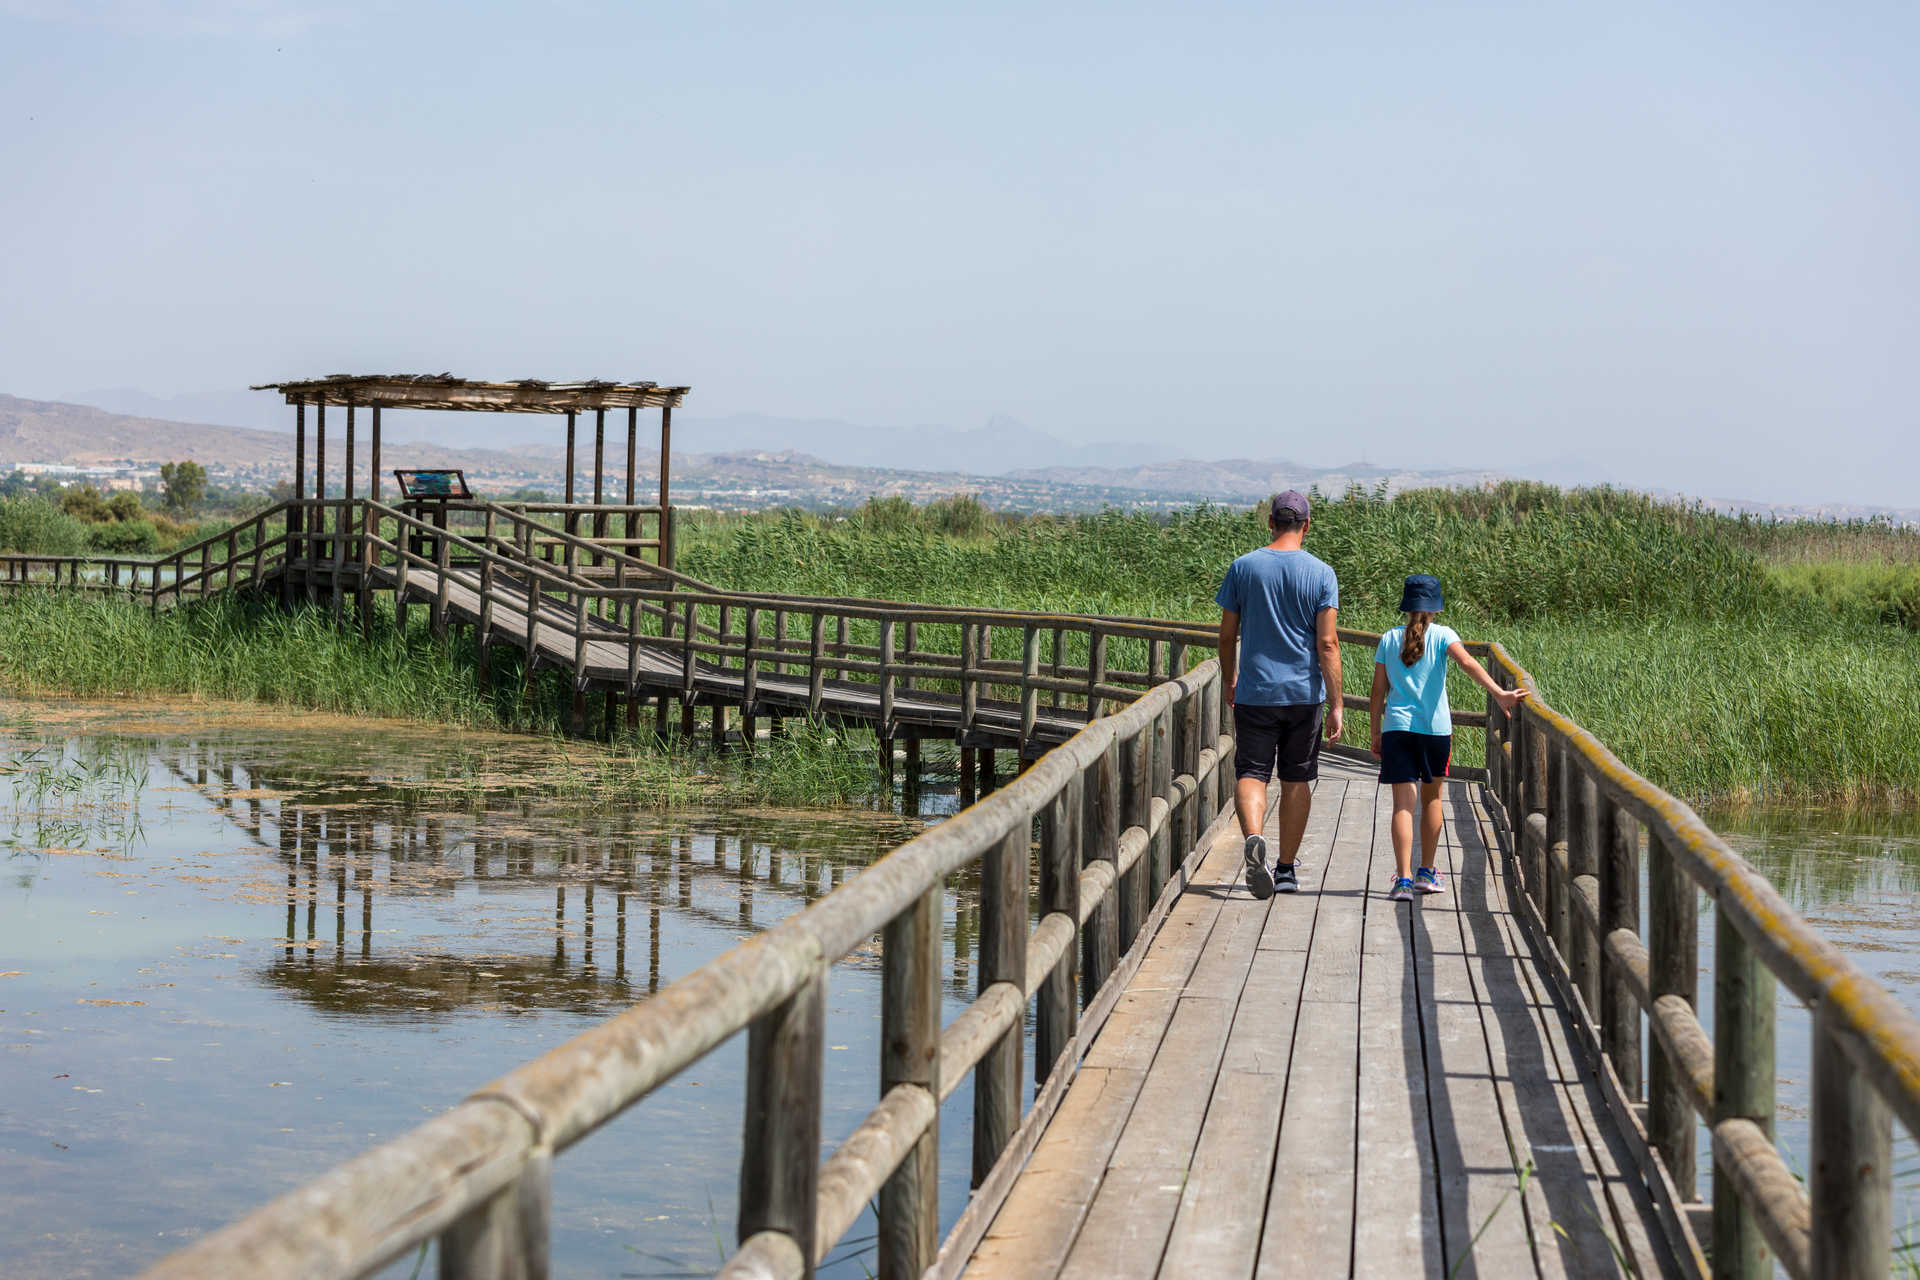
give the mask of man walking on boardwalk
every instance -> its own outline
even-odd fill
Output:
[[[1343,729],[1341,658],[1337,634],[1338,582],[1333,569],[1301,547],[1312,521],[1308,498],[1290,489],[1271,498],[1268,520],[1273,542],[1233,561],[1215,598],[1223,612],[1219,633],[1219,661],[1235,728],[1236,810],[1243,836],[1247,886],[1256,898],[1298,891],[1295,861],[1309,815],[1312,782],[1317,776],[1322,729],[1327,740],[1339,740]],[[1268,782],[1277,771],[1281,787],[1278,864],[1270,869],[1261,825],[1266,809]]]

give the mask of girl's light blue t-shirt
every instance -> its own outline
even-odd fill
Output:
[[[1456,631],[1434,622],[1427,628],[1425,648],[1421,657],[1409,667],[1400,661],[1405,625],[1392,628],[1382,636],[1376,651],[1376,662],[1386,670],[1390,686],[1382,719],[1381,732],[1405,731],[1440,736],[1452,734],[1451,716],[1446,696],[1446,656],[1449,646],[1460,642]]]

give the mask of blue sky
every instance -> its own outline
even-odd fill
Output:
[[[1920,442],[1920,10],[1908,5],[970,5],[309,5],[290,0],[0,0],[1,391],[46,397],[122,385],[166,395],[332,371],[447,370],[478,377],[639,377],[694,385],[690,409],[974,427],[999,411],[1071,440],[1177,437],[1194,456],[1493,466],[1730,496],[1913,506]]]

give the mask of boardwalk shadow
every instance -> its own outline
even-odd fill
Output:
[[[1520,966],[1531,961],[1509,954],[1510,938],[1495,914],[1509,910],[1500,880],[1496,880],[1493,860],[1503,853],[1487,847],[1465,786],[1448,787],[1449,827],[1458,841],[1454,886],[1470,953],[1478,954],[1482,1018],[1491,1017],[1501,1043],[1490,1056],[1496,1079],[1509,1083],[1502,1102],[1514,1111],[1506,1117],[1516,1161],[1516,1179],[1530,1161],[1534,1170],[1529,1181],[1544,1202],[1548,1221],[1538,1221],[1538,1201],[1523,1205],[1534,1250],[1543,1270],[1559,1270],[1570,1275],[1613,1274],[1618,1270],[1616,1249],[1607,1226],[1611,1210],[1597,1195],[1581,1153],[1585,1138],[1570,1125],[1562,1089],[1583,1087],[1578,1081],[1561,1085],[1576,1065],[1559,1061],[1550,1049],[1542,1019],[1562,1016],[1550,993],[1529,983]],[[1546,1260],[1557,1253],[1557,1268]],[[1456,1255],[1463,1246],[1449,1242]],[[1442,1130],[1436,1114],[1436,1137]]]

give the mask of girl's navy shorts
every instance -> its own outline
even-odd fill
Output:
[[[1381,736],[1381,763],[1380,782],[1384,784],[1438,781],[1447,776],[1451,750],[1451,735],[1433,735],[1404,731],[1386,731]]]

